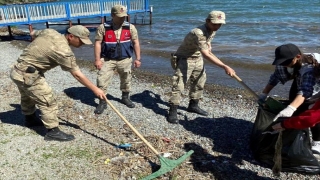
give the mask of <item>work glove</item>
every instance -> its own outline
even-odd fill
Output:
[[[290,105],[287,106],[287,107],[277,114],[277,116],[272,120],[275,121],[280,117],[291,117],[292,115],[296,110],[296,108]]]
[[[268,94],[264,93],[260,94],[258,96],[258,103],[261,104],[265,103],[266,97],[267,99]]]

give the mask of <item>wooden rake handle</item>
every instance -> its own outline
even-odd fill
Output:
[[[257,99],[259,99],[259,96],[248,86],[235,74],[231,77],[233,77],[246,89]]]
[[[146,139],[132,126],[128,120],[126,120],[126,118],[114,107],[108,99],[105,99],[105,100],[107,103],[118,115],[130,128],[147,146],[157,155],[160,156],[160,154]]]
[[[259,96],[249,87],[235,74],[231,77],[234,77],[244,88],[245,86],[245,90],[246,88],[258,101],[259,97]],[[213,56],[216,56],[210,51],[209,53]]]

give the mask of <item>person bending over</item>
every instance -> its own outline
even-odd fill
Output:
[[[276,115],[274,121],[281,117],[291,117],[293,114],[298,116],[292,119],[301,119],[300,115],[304,117],[309,113],[306,110],[310,107],[312,107],[314,102],[318,99],[318,95],[316,94],[320,92],[320,83],[319,76],[320,70],[318,62],[320,62],[320,55],[317,53],[309,53],[303,54],[297,46],[293,44],[285,44],[276,48],[275,53],[275,59],[272,65],[276,65],[275,72],[271,75],[268,83],[261,94],[259,96],[259,101],[263,102],[272,89],[280,82],[283,84],[288,81],[293,80],[290,90],[289,95],[289,100],[290,104],[286,108]],[[311,128],[313,143],[312,150],[316,151],[320,154],[320,124],[316,124]],[[290,125],[293,120],[285,120],[283,124],[285,128],[291,128],[295,126]],[[279,127],[279,123],[278,125],[275,127]],[[302,122],[307,124],[307,122]]]
[[[11,70],[10,76],[12,80],[17,86],[21,95],[21,108],[22,112],[25,116],[25,126],[29,127],[41,125],[44,125],[48,131],[43,139],[47,140],[68,141],[75,139],[73,135],[65,133],[58,128],[59,122],[57,115],[58,111],[58,104],[52,89],[48,84],[44,76],[45,72],[57,66],[61,66],[62,70],[70,72],[75,79],[88,88],[100,99],[105,99],[106,97],[103,91],[96,86],[82,73],[77,64],[75,56],[70,47],[71,46],[78,48],[84,44],[92,44],[89,38],[90,33],[88,29],[80,25],[69,27],[65,35],[61,34],[53,29],[48,29],[37,31],[33,31],[31,34],[34,40],[25,48]],[[36,114],[36,106],[38,107],[41,113],[41,121]]]

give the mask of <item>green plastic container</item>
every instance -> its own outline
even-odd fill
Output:
[[[265,108],[272,112],[276,114],[283,110],[287,105],[286,105],[282,102],[271,97],[268,97],[263,105],[264,107]]]

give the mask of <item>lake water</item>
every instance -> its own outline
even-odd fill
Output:
[[[185,0],[181,1],[167,0],[151,0],[149,5],[153,5],[152,21],[153,25],[140,25],[141,21],[141,15],[139,15],[136,26],[138,30],[142,53],[142,58],[143,64],[141,69],[148,71],[164,74],[172,75],[173,71],[170,66],[169,59],[169,53],[174,52],[182,41],[185,35],[193,28],[203,24],[208,13],[213,10],[220,10],[226,12],[226,20],[227,24],[222,26],[217,33],[212,43],[212,50],[214,54],[227,64],[236,70],[238,76],[250,87],[258,93],[262,91],[268,80],[274,68],[271,64],[274,57],[274,49],[278,46],[285,43],[293,43],[300,47],[303,52],[316,52],[320,53],[320,0],[227,0],[223,1],[201,0]],[[224,85],[232,87],[242,87],[236,80],[227,76],[222,69],[208,63],[207,62],[206,67],[208,79],[206,83]],[[79,49],[74,49],[77,58],[93,61],[93,46],[84,46]],[[288,86],[279,85],[274,89],[273,94],[278,94],[284,96],[287,94]],[[97,19],[86,19],[80,21],[82,22],[101,22]],[[49,26],[60,31],[66,27],[60,26]],[[35,29],[46,28],[43,24],[34,25]],[[90,29],[92,33],[91,39],[94,40],[94,35],[95,29]],[[146,14],[145,21],[149,23],[149,14]],[[131,23],[134,20],[133,15],[131,15]]]

